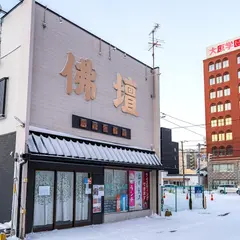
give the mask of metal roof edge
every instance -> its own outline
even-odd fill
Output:
[[[81,137],[74,135],[68,134],[61,132],[46,129],[33,126],[29,126],[29,131],[32,132],[40,134],[44,134],[56,136],[65,138],[64,137],[77,140],[88,141],[92,143],[106,144],[107,145],[119,147],[126,148],[134,150],[138,150],[148,152],[152,154],[156,154],[155,151],[151,150],[152,149],[147,149],[135,146],[126,145],[124,144],[120,144],[112,142],[103,141],[96,139]]]
[[[92,160],[88,160],[79,158],[75,158],[58,156],[51,155],[39,154],[27,153],[29,154],[26,154],[25,158],[31,161],[39,161],[37,160],[49,162],[50,160],[54,160],[56,159],[61,162],[66,163],[67,163],[71,162],[79,164],[87,164],[101,166],[112,166],[125,167],[140,168],[156,170],[160,170],[163,168],[159,165],[154,165],[138,164],[134,163],[118,162],[106,161]]]
[[[24,0],[22,0],[13,7],[5,14],[0,18],[0,19],[4,20],[3,19],[7,16],[19,6],[23,3]]]

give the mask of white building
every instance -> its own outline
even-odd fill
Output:
[[[0,151],[0,180],[3,175],[5,179],[4,184],[0,183],[2,190],[7,193],[4,203],[0,205],[0,213],[4,213],[4,221],[12,218],[13,228],[18,236],[23,236],[32,231],[48,230],[109,222],[150,215],[153,211],[158,213],[159,207],[158,191],[160,163],[159,82],[159,68],[153,69],[49,9],[32,0],[24,0],[2,18],[1,44],[0,79],[1,86],[0,99],[1,106],[0,133],[0,141],[6,144]],[[15,160],[13,209],[11,218],[11,200],[14,158],[9,159],[8,163],[4,162],[11,149],[14,153]]]

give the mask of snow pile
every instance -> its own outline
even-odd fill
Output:
[[[0,223],[0,230],[11,228],[11,221],[9,222],[7,222],[3,224]]]

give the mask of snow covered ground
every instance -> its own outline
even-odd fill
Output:
[[[125,240],[137,240],[156,239],[181,240],[188,239],[190,235],[195,240],[206,239],[225,240],[231,237],[231,240],[239,240],[240,238],[239,224],[240,214],[240,195],[220,195],[214,194],[214,201],[210,201],[210,195],[207,195],[207,210],[196,209],[192,211],[187,210],[178,212],[177,213],[173,212],[173,216],[168,218],[156,216],[148,217],[110,224],[106,224],[84,227],[65,230],[57,230],[49,232],[30,234],[27,237],[28,240],[76,240],[80,239],[89,240],[110,240],[114,239]],[[9,238],[9,239],[14,240],[17,238]]]

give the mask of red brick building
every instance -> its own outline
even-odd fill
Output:
[[[213,45],[207,48],[207,58],[203,61],[204,67],[204,78],[205,100],[206,135],[207,147],[207,152],[212,154],[212,157],[208,165],[209,183],[210,187],[219,185],[220,184],[240,184],[239,176],[240,146],[240,38],[236,38],[219,44]]]

